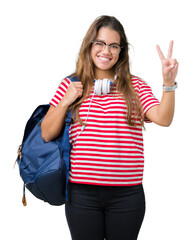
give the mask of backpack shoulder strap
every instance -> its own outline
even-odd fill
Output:
[[[63,159],[65,164],[66,172],[66,186],[65,191],[66,201],[68,201],[68,197],[67,188],[69,176],[70,163],[70,159],[71,145],[69,139],[69,131],[72,121],[72,115],[70,110],[68,110],[67,113],[67,115],[65,119],[65,127],[64,131],[61,146],[62,144],[63,154]],[[75,82],[80,81],[76,76],[72,77],[70,76],[66,77],[69,78],[71,82]]]
[[[78,77],[76,76],[69,76],[66,78],[70,79],[71,82],[76,82],[80,81]]]

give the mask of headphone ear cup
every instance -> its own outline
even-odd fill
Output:
[[[99,80],[95,80],[94,93],[99,96],[102,94],[102,80],[98,79]]]
[[[111,79],[104,78],[106,79],[100,80],[101,79],[95,80],[94,93],[99,96],[103,94],[105,94],[105,95],[109,93],[110,93],[110,85],[113,84],[110,80]]]
[[[102,85],[102,90],[103,94],[107,94],[110,93],[110,80],[106,78],[104,80],[103,78]]]

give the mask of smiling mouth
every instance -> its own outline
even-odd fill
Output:
[[[106,63],[110,61],[111,59],[112,58],[107,58],[102,56],[98,56],[99,60]]]

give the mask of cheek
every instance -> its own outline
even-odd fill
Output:
[[[112,61],[113,66],[116,65],[119,59],[119,56],[115,56],[113,59],[113,63]]]
[[[115,63],[117,63],[119,58],[119,55],[115,56],[114,59]]]
[[[96,53],[92,48],[91,50],[91,57],[93,61],[96,55]]]
[[[98,52],[96,52],[96,51],[92,49],[91,52],[91,58],[94,65],[97,66],[99,64],[98,61],[97,56]]]

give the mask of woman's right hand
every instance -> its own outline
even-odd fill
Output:
[[[70,82],[69,86],[65,94],[65,95],[62,100],[65,105],[69,106],[78,98],[82,96],[83,92],[83,86],[81,82]]]
[[[50,106],[50,107],[47,113],[42,122],[41,126],[42,132],[42,136],[45,141],[48,142],[57,137],[60,133],[63,127],[64,120],[69,106],[78,98],[82,96],[83,90],[83,86],[81,82],[70,82],[69,86],[64,96],[57,106],[57,107]]]

